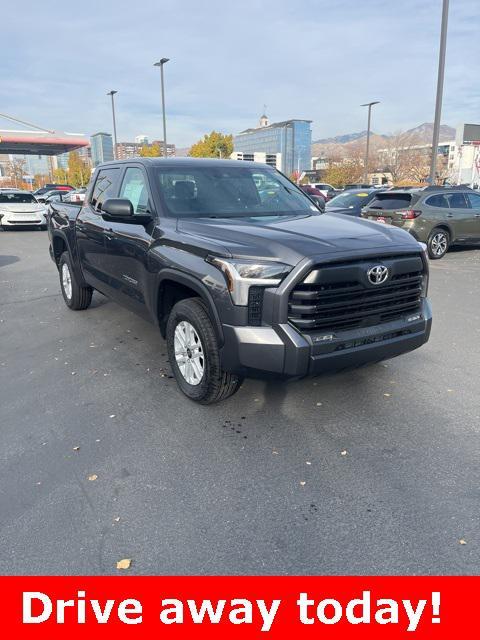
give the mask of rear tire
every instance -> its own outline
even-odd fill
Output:
[[[93,290],[90,286],[79,286],[76,280],[72,266],[70,257],[67,251],[61,255],[58,265],[62,294],[65,302],[68,307],[73,310],[83,310],[88,308],[91,302]]]
[[[427,241],[427,248],[430,259],[434,260],[443,258],[447,252],[450,244],[450,236],[449,232],[441,228],[435,228],[431,232]]]
[[[233,395],[239,388],[243,379],[235,375],[222,370],[220,360],[220,353],[217,337],[206,307],[202,300],[198,298],[189,298],[180,301],[174,305],[168,319],[166,330],[167,347],[171,366],[178,385],[183,393],[190,399],[205,405],[219,402]]]

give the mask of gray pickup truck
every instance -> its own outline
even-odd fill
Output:
[[[157,324],[167,342],[170,364],[180,389],[191,399],[206,404],[221,400],[236,392],[245,376],[268,375],[299,377],[344,369],[397,356],[421,346],[429,339],[432,312],[427,298],[428,263],[423,246],[404,230],[339,215],[322,215],[307,195],[278,171],[260,163],[189,159],[143,159],[107,163],[96,168],[82,205],[51,202],[48,217],[51,256],[58,268],[63,299],[71,310],[87,309],[95,289]]]

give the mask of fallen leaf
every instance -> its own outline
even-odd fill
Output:
[[[80,446],[77,446],[73,447],[74,452],[75,451],[79,451],[80,450]]]
[[[300,485],[303,486],[307,485],[306,484],[306,482],[304,481],[300,481]]]
[[[459,542],[460,545],[465,545],[467,544],[466,540],[462,539],[460,539]]]
[[[90,481],[94,481],[97,480],[98,476],[95,474],[91,474],[93,475],[88,476],[88,480]]]
[[[347,454],[347,452],[348,451],[345,450],[341,451],[341,455],[344,456],[348,455]]]
[[[114,414],[112,414],[108,417],[110,418],[114,418],[117,416]]]
[[[389,393],[384,393],[383,395],[386,397],[390,397],[392,395]]]
[[[279,455],[278,451],[274,450],[273,449],[272,454],[277,455]]]
[[[116,563],[116,568],[122,570],[129,569],[131,565],[131,559],[123,559]]]
[[[114,520],[115,522],[119,522],[120,521],[120,517],[115,517]]]

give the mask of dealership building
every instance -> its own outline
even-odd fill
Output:
[[[293,119],[270,124],[266,115],[262,115],[258,127],[245,130],[234,137],[234,151],[231,157],[235,159],[254,160],[264,156],[268,164],[273,164],[288,176],[295,171],[301,172],[310,169],[312,136],[311,129],[311,120]],[[262,154],[255,159],[255,154]]]

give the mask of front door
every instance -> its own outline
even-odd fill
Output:
[[[450,208],[447,217],[454,231],[455,240],[460,241],[470,241],[473,230],[472,223],[473,212],[463,192],[448,193],[446,196]]]
[[[156,222],[146,175],[143,169],[139,166],[131,166],[125,170],[118,197],[130,200],[133,206],[134,214],[144,216],[148,213],[152,214],[152,221],[147,224],[137,224],[113,221],[109,222],[105,234],[106,250],[108,258],[108,268],[109,282],[112,289],[109,293],[120,302],[138,312],[146,315],[146,293],[148,289],[148,251],[153,241],[152,235]]]
[[[80,211],[76,221],[76,237],[80,260],[85,280],[93,287],[104,293],[108,293],[108,272],[105,244],[105,233],[109,223],[104,220],[101,215],[102,204],[107,198],[116,197],[121,170],[117,167],[106,167],[98,172],[94,187],[88,199]]]
[[[480,194],[476,193],[467,193],[467,198],[470,204],[471,208],[471,235],[472,241],[476,242],[480,242]]]

